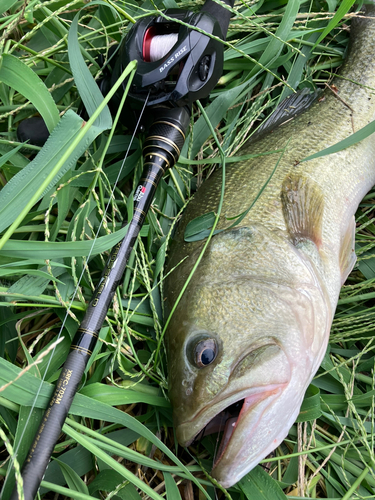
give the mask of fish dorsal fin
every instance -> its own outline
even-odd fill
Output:
[[[343,237],[340,250],[340,254],[339,259],[341,274],[341,284],[343,285],[354,266],[356,262],[357,258],[355,252],[355,231],[356,227],[354,215],[350,220],[348,227]]]
[[[324,208],[324,198],[319,185],[310,178],[306,176],[296,175],[297,176],[289,175],[283,182],[281,193],[281,198],[283,214],[288,232],[294,244],[297,245],[305,240],[311,240],[319,251],[322,241],[322,224]]]
[[[278,105],[274,111],[263,123],[252,136],[251,140],[255,138],[257,139],[265,134],[270,132],[276,128],[289,121],[308,109],[316,100],[320,92],[316,91],[312,93],[306,88],[287,97]]]

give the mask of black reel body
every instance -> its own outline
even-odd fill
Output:
[[[230,13],[214,2],[208,6],[213,12],[207,13],[204,8],[199,13],[178,9],[169,9],[165,11],[165,17],[152,15],[143,18],[134,24],[119,46],[112,47],[110,51],[110,60],[104,65],[102,78],[98,82],[101,92],[106,95],[128,64],[133,60],[137,60],[137,69],[120,120],[131,129],[135,128],[139,114],[147,98],[147,111],[144,115],[140,124],[140,130],[147,129],[157,116],[159,106],[191,108],[193,102],[207,98],[222,74],[224,45],[219,41],[225,39]],[[31,122],[26,120],[23,129],[18,131],[20,141],[28,140],[32,144],[43,145],[48,137],[48,132],[36,142],[31,131]],[[114,95],[109,104],[112,114],[116,113],[120,104],[122,92],[126,85],[126,79],[122,89]],[[87,120],[88,116],[85,107],[81,105],[78,113]],[[37,118],[43,127],[43,118]],[[98,63],[102,66],[104,61],[100,58]],[[218,14],[217,19],[213,14]],[[217,13],[215,9],[221,9]]]
[[[111,80],[115,81],[130,61],[137,60],[138,65],[129,94],[132,105],[138,107],[145,102],[146,96],[150,93],[147,105],[152,106],[169,101],[178,106],[191,105],[194,101],[207,97],[216,84],[222,73],[223,59],[223,45],[220,41],[209,36],[202,35],[201,30],[223,40],[223,36],[219,22],[210,15],[204,12],[196,13],[174,9],[164,11],[167,18],[160,16],[148,16],[137,22],[130,30],[121,45],[117,62]],[[154,61],[155,55],[152,48],[152,42],[157,40],[161,48],[162,56]]]

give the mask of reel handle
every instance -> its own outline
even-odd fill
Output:
[[[222,38],[225,42],[226,38],[228,29],[231,16],[231,11],[223,6],[219,3],[214,0],[207,0],[203,6],[200,12],[205,12],[209,14],[218,21],[221,28],[222,36],[223,34]],[[232,8],[233,8],[234,4],[234,0],[220,0],[220,2],[225,4]]]

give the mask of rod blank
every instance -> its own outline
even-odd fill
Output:
[[[63,425],[98,337],[114,295],[123,274],[130,255],[149,208],[154,198],[157,186],[166,169],[172,167],[178,159],[190,118],[189,112],[185,108],[161,109],[159,117],[151,127],[149,135],[145,142],[143,152],[145,161],[141,179],[134,196],[134,216],[130,222],[126,236],[112,250],[99,282],[89,303],[83,319],[71,344],[71,350],[64,364],[53,394],[22,469],[25,500],[33,500],[38,490]],[[9,500],[18,500],[18,492],[15,487]]]

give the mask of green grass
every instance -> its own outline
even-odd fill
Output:
[[[196,188],[213,168],[212,157],[220,161],[219,141],[228,161],[260,123],[293,89],[322,87],[343,60],[348,41],[351,1],[301,1],[266,0],[236,3],[227,38],[223,76],[204,108],[217,133],[215,140],[198,106],[194,108],[194,124],[177,166],[164,177],[101,333],[99,342],[87,368],[80,393],[76,398],[41,487],[41,498],[180,499],[283,499],[288,493],[297,498],[375,498],[374,451],[374,412],[375,236],[374,191],[365,197],[357,213],[357,247],[358,263],[343,288],[332,329],[329,351],[305,398],[300,417],[273,458],[264,459],[265,469],[258,467],[240,484],[225,491],[208,478],[216,441],[211,436],[186,451],[177,446],[174,437],[171,408],[167,399],[167,370],[163,348],[156,354],[163,327],[163,268],[171,233],[178,217]],[[0,333],[0,482],[4,500],[9,499],[14,473],[4,482],[12,460],[19,482],[19,463],[26,454],[71,341],[106,259],[107,252],[121,237],[120,227],[132,211],[131,194],[141,173],[142,133],[135,138],[116,187],[115,182],[133,131],[121,120],[112,122],[106,110],[89,130],[77,115],[81,97],[95,109],[103,105],[101,97],[94,89],[92,77],[101,78],[96,56],[108,57],[108,48],[121,40],[133,20],[166,7],[200,8],[195,2],[132,2],[30,1],[2,0],[0,24],[0,185],[4,202],[0,205]],[[45,158],[36,155],[40,148],[18,142],[16,130],[21,121],[40,112],[51,131],[62,113],[64,117],[53,134],[53,145]],[[56,344],[57,336],[70,304],[64,339]],[[91,257],[87,259],[95,236],[99,236]],[[333,15],[339,6],[341,19]]]

